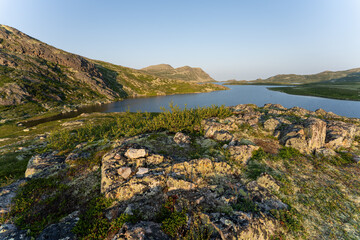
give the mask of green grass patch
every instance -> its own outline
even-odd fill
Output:
[[[7,185],[11,183],[20,178],[24,177],[24,174],[27,166],[28,160],[29,160],[31,156],[26,154],[24,155],[17,153],[5,153],[7,154],[2,154],[0,157],[0,187]]]
[[[83,142],[91,142],[96,140],[134,136],[143,133],[161,131],[166,130],[173,133],[180,131],[187,132],[196,132],[195,128],[200,125],[202,119],[213,117],[225,118],[232,114],[231,110],[223,106],[219,107],[217,106],[186,109],[182,110],[177,106],[170,105],[170,110],[163,109],[163,112],[159,114],[141,113],[131,113],[127,112],[111,120],[102,122],[101,124],[88,124],[85,126],[75,130],[64,130],[53,132],[49,138],[48,149],[65,150],[69,151],[77,144]]]

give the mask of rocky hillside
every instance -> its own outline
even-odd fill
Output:
[[[171,66],[167,64],[161,64],[157,65],[153,65],[142,69],[141,70],[147,73],[152,74],[156,76],[170,79],[187,81],[190,82],[213,82],[216,81],[212,78],[205,72],[200,68],[194,68],[187,66],[180,67],[178,68],[174,68]]]
[[[0,189],[1,239],[120,239],[360,239],[360,164],[360,119],[346,118],[320,109],[314,112],[296,107],[289,109],[277,104],[267,104],[263,107],[247,104],[228,108],[216,107],[180,110],[175,105],[171,111],[158,114],[138,113],[121,113],[84,115],[74,119],[53,123],[53,129],[59,129],[50,134],[42,133],[48,125],[31,128],[27,132],[39,132],[22,139],[0,141],[2,155],[27,162],[23,169],[24,177],[11,178],[11,173]],[[0,169],[7,167],[4,161]]]
[[[0,109],[4,111],[10,108],[5,106],[28,104],[27,108],[39,109],[44,111],[55,106],[87,104],[93,104],[97,102],[109,102],[128,97],[161,95],[170,94],[203,92],[227,89],[220,86],[208,84],[204,86],[183,81],[164,78],[133,69],[89,59],[55,48],[31,37],[15,29],[4,25],[0,25]]]

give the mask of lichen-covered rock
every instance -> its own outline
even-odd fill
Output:
[[[309,150],[314,150],[323,147],[325,143],[326,133],[326,123],[322,120],[315,118],[308,118],[304,123],[304,127],[305,135]]]
[[[284,145],[288,147],[292,147],[298,150],[303,153],[310,153],[315,150],[321,148],[325,145],[326,129],[326,123],[320,119],[314,118],[309,118],[303,122],[303,125],[291,125],[283,129],[280,136],[280,142]]]
[[[269,189],[276,192],[279,191],[280,187],[274,178],[270,175],[266,173],[263,173],[258,177],[257,182],[260,186],[264,188]]]
[[[145,149],[139,149],[129,148],[125,153],[124,155],[128,158],[131,159],[136,159],[146,157],[148,155],[148,151]]]
[[[54,172],[58,171],[58,170],[66,167],[65,162],[65,157],[56,155],[56,152],[52,153],[48,153],[40,154],[34,156],[29,160],[25,174],[25,177],[44,177],[49,175]]]
[[[326,142],[326,147],[334,149],[337,149],[341,147],[350,147],[353,141],[355,134],[357,130],[356,126],[353,124],[343,122],[339,121],[328,121],[327,125]]]
[[[30,240],[32,239],[30,235],[29,237],[26,230],[22,230],[18,228],[13,224],[1,224],[0,227],[0,239],[3,240]]]
[[[10,207],[13,199],[16,195],[16,193],[19,187],[27,181],[25,179],[21,179],[7,186],[0,188],[0,216],[9,212],[10,212]]]
[[[271,189],[266,188],[262,186],[256,181],[250,181],[246,186],[247,191],[248,190],[249,194],[252,199],[259,207],[265,211],[269,211],[273,209],[286,209],[289,207],[274,195],[271,193]],[[271,186],[267,186],[270,187],[268,188],[276,186],[273,184]],[[262,185],[265,182],[261,181]]]
[[[79,212],[77,211],[72,213],[66,217],[62,219],[61,219],[59,223],[52,224],[45,228],[41,233],[36,239],[39,240],[50,240],[48,239],[56,240],[65,239],[69,240],[76,239],[75,235],[72,231],[79,219]]]
[[[191,138],[183,133],[179,132],[177,132],[174,137],[175,138],[173,138],[176,143],[181,146],[186,146],[186,145],[191,143]]]
[[[231,158],[238,162],[242,164],[246,164],[249,159],[251,158],[253,151],[258,150],[259,148],[258,146],[248,145],[242,145],[238,146],[232,146],[228,147],[228,150],[230,154]]]
[[[315,152],[316,157],[317,156],[332,157],[337,155],[337,154],[334,150],[327,148],[319,148],[321,149],[317,149]]]
[[[275,132],[274,131],[279,124],[280,122],[277,120],[273,118],[269,118],[271,119],[266,120],[263,125],[264,125],[264,129],[271,132]]]
[[[149,221],[141,221],[135,224],[125,223],[118,233],[114,236],[113,240],[161,240],[159,239],[164,240],[170,239],[169,236],[164,233],[161,229],[161,225],[158,223],[153,222]]]

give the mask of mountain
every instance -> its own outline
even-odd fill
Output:
[[[325,71],[320,73],[307,75],[287,74],[281,74],[270,77],[266,79],[259,79],[245,82],[243,81],[236,81],[230,80],[225,83],[227,85],[236,85],[253,84],[276,85],[294,85],[311,83],[327,81],[334,79],[340,79],[355,73],[360,73],[360,68],[355,68],[350,70],[338,71]]]
[[[141,69],[143,71],[147,73],[155,75],[159,77],[163,77],[176,80],[182,80],[192,82],[213,82],[216,81],[212,78],[205,72],[200,68],[194,68],[187,66],[180,67],[178,68],[174,68],[170,65],[166,64],[160,64],[158,65],[154,65]]]
[[[339,78],[325,81],[304,84],[288,87],[280,87],[268,88],[271,90],[278,91],[290,94],[298,95],[313,96],[329,98],[337,99],[350,100],[355,100],[360,101],[360,75],[359,71],[354,73],[351,73],[344,77]]]
[[[89,104],[97,102],[109,102],[118,100],[128,97],[163,95],[170,94],[204,92],[227,89],[221,86],[210,84],[203,85],[162,77],[138,70],[90,59],[55,48],[8,26],[0,25],[0,110],[4,111],[9,108],[3,106],[27,105],[42,111],[53,108],[55,106]]]

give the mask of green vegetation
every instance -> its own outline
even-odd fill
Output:
[[[31,236],[36,236],[49,224],[58,222],[63,217],[75,210],[76,206],[75,203],[68,198],[70,194],[68,191],[69,189],[66,185],[62,184],[58,178],[54,177],[51,177],[46,179],[34,179],[26,183],[20,190],[14,200],[14,204],[11,210],[10,215],[14,217],[14,221],[16,225],[23,229],[31,229]]]
[[[20,178],[24,177],[24,175],[27,165],[29,159],[30,159],[31,155],[27,154],[21,155],[23,154],[15,153],[6,153],[0,155],[0,187],[7,185]]]
[[[87,204],[86,210],[81,214],[80,219],[74,228],[73,231],[77,236],[80,239],[94,240],[99,239],[105,239],[110,236],[117,233],[120,230],[124,223],[129,222],[135,223],[139,221],[139,216],[135,214],[134,215],[122,214],[118,217],[110,221],[105,217],[105,210],[110,207],[113,200],[104,198],[102,195],[98,197],[94,198]]]
[[[171,132],[185,131],[186,132],[194,132],[195,127],[200,125],[201,119],[213,117],[217,117],[224,118],[231,115],[232,113],[228,108],[215,106],[210,107],[194,108],[181,110],[178,106],[170,105],[171,110],[168,111],[164,109],[162,113],[158,114],[142,113],[131,113],[127,112],[111,121],[97,125],[88,124],[84,127],[74,130],[64,130],[58,131],[52,134],[49,139],[48,149],[65,150],[70,151],[76,144],[87,141],[93,141],[102,139],[117,138],[123,136],[130,137],[142,133],[167,130]]]
[[[290,94],[298,95],[313,96],[329,98],[338,99],[351,100],[355,100],[360,101],[360,74],[352,74],[345,77],[328,81],[305,84],[299,86],[289,87],[284,87],[268,88],[271,90],[278,91]]]

